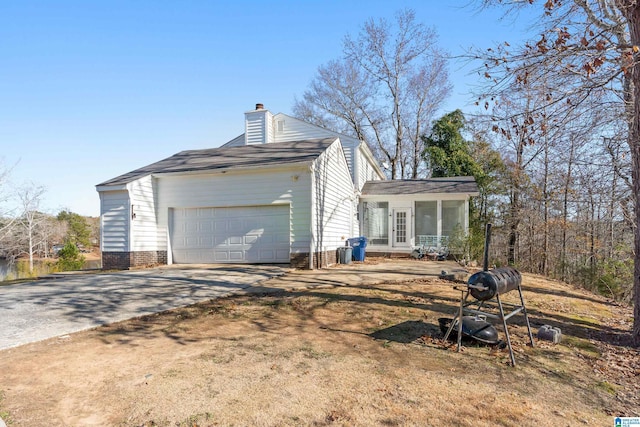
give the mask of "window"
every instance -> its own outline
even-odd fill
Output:
[[[437,246],[437,201],[419,201],[415,203],[415,223],[416,245]]]
[[[388,234],[388,220],[389,211],[388,202],[364,202],[363,235],[369,239],[369,244],[388,245],[389,241]]]
[[[456,229],[462,229],[464,225],[465,202],[461,200],[454,200],[450,201],[442,201],[442,235],[444,236],[451,237]]]

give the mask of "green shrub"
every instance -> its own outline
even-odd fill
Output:
[[[633,263],[629,260],[604,259],[597,262],[592,266],[583,265],[577,268],[575,272],[575,278],[584,288],[615,300],[628,303],[631,299],[632,295],[633,281]]]
[[[69,242],[58,252],[58,260],[56,264],[59,271],[66,271],[81,270],[84,264],[85,256],[81,255],[79,250],[77,246],[73,243]]]

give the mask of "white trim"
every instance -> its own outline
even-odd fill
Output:
[[[96,191],[98,192],[113,191],[124,191],[128,190],[127,185],[128,184],[119,184],[115,185],[100,185],[96,186]]]
[[[314,269],[313,261],[313,257],[314,249],[316,242],[315,225],[317,220],[316,216],[315,211],[317,207],[316,199],[315,184],[315,162],[312,162],[309,167],[310,175],[310,207],[311,205],[310,213],[311,217],[310,226],[309,251],[309,269],[312,270]]]

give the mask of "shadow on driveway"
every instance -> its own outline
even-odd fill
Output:
[[[212,265],[208,266],[194,266],[169,267],[101,274],[67,275],[51,280],[44,280],[0,287],[0,350],[78,331],[105,324],[188,305],[201,301],[237,293],[266,280],[283,275],[288,271],[287,267],[271,265]]]

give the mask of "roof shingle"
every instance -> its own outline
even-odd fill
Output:
[[[288,165],[300,163],[311,163],[338,138],[324,138],[290,142],[243,146],[213,148],[215,149],[188,150],[180,152],[170,157],[103,182],[97,186],[123,185],[150,174],[203,171],[236,168],[246,168],[267,166]]]
[[[362,190],[362,195],[405,195],[431,193],[461,193],[473,195],[478,195],[478,187],[474,178],[469,176],[463,177],[454,177],[438,178],[420,179],[402,180],[368,181],[364,186]]]

